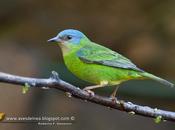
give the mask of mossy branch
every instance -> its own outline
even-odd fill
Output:
[[[6,73],[0,72],[0,82],[6,83],[19,85],[23,86],[27,84],[31,87],[45,87],[57,89],[62,91],[70,93],[73,97],[75,97],[79,99],[85,100],[101,105],[122,111],[128,112],[129,113],[133,113],[139,115],[141,115],[146,117],[150,117],[156,119],[160,116],[162,120],[166,120],[175,122],[175,112],[168,111],[162,110],[156,108],[152,108],[147,106],[143,106],[131,103],[132,102],[125,102],[120,100],[120,101],[115,102],[109,98],[100,96],[95,94],[96,95],[92,95],[87,92],[82,90],[77,87],[70,84],[60,79],[58,75],[55,71],[53,71],[50,77],[45,79],[35,78],[24,77],[15,75],[8,74]]]

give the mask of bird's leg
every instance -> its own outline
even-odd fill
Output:
[[[116,94],[119,87],[120,86],[117,86],[110,96],[110,97],[112,100],[113,101],[116,103],[117,101]]]
[[[91,94],[92,95],[94,95],[94,92],[90,90],[93,89],[107,86],[108,85],[108,81],[101,81],[99,85],[95,85],[86,87],[82,90],[84,90]]]

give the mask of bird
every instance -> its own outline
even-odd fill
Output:
[[[71,71],[74,75],[83,80],[93,84],[92,86],[88,86],[83,89],[84,90],[90,93],[95,93],[91,90],[93,89],[100,88],[110,86],[116,86],[114,90],[111,95],[112,99],[116,97],[117,89],[119,88],[119,84],[120,84],[129,80],[135,79],[139,80],[146,79],[151,79],[159,82],[167,86],[174,87],[174,84],[166,80],[156,76],[141,69],[136,66],[131,60],[116,52],[108,48],[94,42],[89,39],[85,34],[78,30],[74,29],[67,29],[58,33],[57,36],[52,38],[47,41],[51,43],[56,43],[61,49],[62,54],[64,62],[69,71]]]

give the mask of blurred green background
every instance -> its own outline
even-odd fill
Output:
[[[90,39],[114,50],[124,55],[129,58],[141,68],[156,75],[174,82],[175,78],[175,62],[174,58],[175,54],[175,1],[171,0],[112,0],[108,1],[104,0],[92,0],[86,1],[76,0],[72,1],[66,0],[39,0],[35,1],[29,0],[0,0],[0,71],[24,76],[37,77],[49,77],[52,70],[57,71],[62,79],[80,87],[88,85],[88,83],[82,81],[73,76],[65,67],[61,55],[59,47],[55,45],[47,44],[47,40],[57,34],[58,32],[68,28],[72,28],[80,30],[86,34]],[[7,84],[0,84],[0,111],[6,113],[6,116],[75,116],[75,122],[70,126],[39,126],[35,124],[0,124],[0,129],[5,130],[15,129],[22,130],[51,129],[76,130],[80,129],[87,130],[91,129],[100,130],[112,130],[116,129],[125,130],[175,130],[175,125],[171,122],[164,122],[160,124],[155,124],[153,119],[137,116],[132,116],[124,112],[109,109],[105,107],[73,98],[66,97],[65,93],[55,90],[44,90],[36,88],[32,88],[27,94],[23,95],[21,87]],[[175,111],[175,89],[170,88],[153,81],[130,81],[121,85],[117,95],[119,99],[123,99],[135,103],[168,110]],[[108,96],[113,88],[105,88],[95,91],[100,95]]]

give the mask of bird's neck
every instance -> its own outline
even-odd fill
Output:
[[[67,44],[59,43],[59,45],[62,51],[63,55],[65,55],[76,52],[78,50],[84,46],[89,42],[90,42],[89,39],[83,39],[80,41],[80,45],[74,46],[76,45],[69,44],[65,45]]]
[[[80,47],[73,47],[67,46],[63,44],[60,44],[60,47],[62,51],[63,56],[70,54],[80,49],[78,48]]]
[[[59,44],[60,47],[62,51],[63,55],[64,55],[70,52],[71,50],[69,47],[63,44]]]

